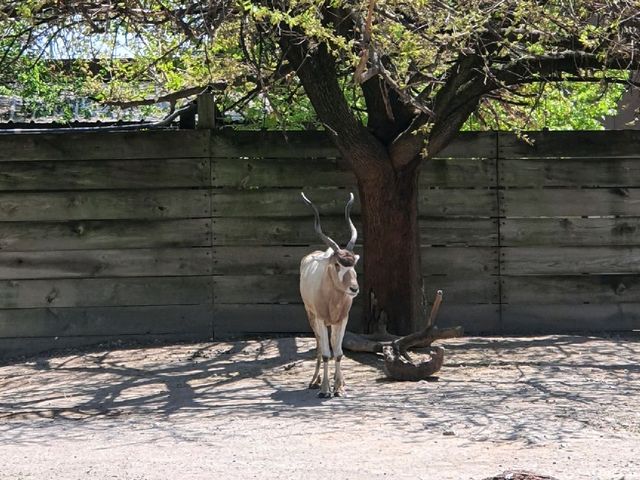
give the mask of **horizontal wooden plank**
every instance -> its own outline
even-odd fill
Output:
[[[424,247],[421,249],[422,271],[424,275],[447,275],[455,277],[459,276],[488,274],[493,275],[498,274],[498,249],[491,247]]]
[[[208,191],[195,189],[164,189],[160,190],[125,190],[66,192],[46,192],[38,193],[24,192],[0,193],[0,221],[57,221],[115,219],[197,218],[208,217],[210,212],[210,195]]]
[[[124,220],[73,221],[65,222],[4,222],[0,224],[0,251],[36,251],[90,249],[135,248],[148,248],[193,247],[211,245],[211,220],[207,218],[199,219]]]
[[[313,211],[301,200],[300,191],[291,189],[258,189],[256,190],[214,191],[212,201],[212,212],[214,217],[292,217],[313,218]],[[424,217],[458,216],[481,217],[494,217],[498,215],[496,191],[488,189],[422,189],[419,193],[419,214]],[[345,205],[348,198],[348,191],[340,189],[311,189],[304,192],[313,201],[323,216],[339,216],[343,218]],[[352,215],[357,216],[362,212],[358,198],[352,207]]]
[[[348,171],[339,158],[259,158],[241,157],[239,158],[219,158],[212,160],[212,186],[217,187],[230,187],[238,189],[278,187],[296,187],[300,188],[325,186],[355,188],[356,180],[354,174]],[[421,188],[440,187],[493,187],[496,183],[496,167],[494,158],[466,158],[454,159],[434,159],[424,162],[421,167],[420,184]]]
[[[303,246],[293,246],[285,248],[274,246],[255,248],[232,246],[217,246],[212,249],[213,261],[213,275],[234,275],[240,272],[246,275],[268,275],[299,274],[300,260],[314,249]]]
[[[477,132],[467,131],[458,133],[451,143],[437,154],[436,158],[495,158],[497,154],[497,132]]]
[[[226,275],[213,277],[214,301],[216,305],[228,303],[243,304],[286,303],[301,303],[299,288],[299,275]]]
[[[289,219],[267,218],[243,218],[214,218],[213,223],[213,243],[220,246],[241,245],[251,246],[260,245],[312,245],[319,248],[319,242],[313,228],[312,218],[293,218]],[[496,219],[432,218],[420,220],[421,245],[493,246],[497,244],[498,226]],[[349,234],[343,217],[327,217],[322,220],[323,231],[341,244],[346,243]],[[355,222],[358,231],[363,231],[357,218]]]
[[[143,346],[186,341],[208,341],[211,337],[209,328],[186,333],[166,333],[121,335],[89,335],[61,337],[57,336],[22,338],[17,337],[11,338],[0,338],[0,360],[7,362],[27,356],[69,354],[65,349],[73,348],[75,354],[80,347],[85,350],[122,348],[124,346],[132,346],[139,345]]]
[[[73,161],[18,162],[4,162],[0,169],[0,191],[33,190],[45,191],[56,190],[117,189],[140,188],[187,187],[204,187],[209,185],[209,159],[195,158],[179,159],[127,160]]]
[[[576,216],[610,216],[614,215],[633,216],[640,216],[640,188],[584,189],[536,189],[500,190],[500,203],[502,215],[508,217],[553,217]]]
[[[635,274],[640,273],[640,264],[638,260],[640,256],[640,247],[552,247],[508,247],[501,249],[501,271],[503,275],[585,274]]]
[[[345,170],[337,158],[304,158],[300,157],[288,158],[256,158],[240,157],[238,158],[219,158],[212,160],[211,171],[212,178],[211,183],[213,187],[230,187],[238,189],[275,187],[284,188],[299,187],[297,188],[324,186],[341,187],[349,187],[355,191],[356,180],[354,175],[350,172]]]
[[[437,321],[438,327],[442,328],[459,326],[462,327],[465,335],[483,335],[498,334],[501,332],[500,309],[500,305],[492,304],[457,304],[444,300],[438,314]]]
[[[588,304],[578,305],[556,304],[502,305],[502,322],[504,334],[541,334],[577,332],[590,332],[627,331],[640,328],[640,304],[636,303],[622,304]]]
[[[638,232],[640,232],[640,218],[627,217],[623,218],[530,218],[504,219],[500,222],[501,246],[532,246],[537,245],[554,246],[597,246],[634,245],[638,244]]]
[[[206,275],[212,273],[211,248],[199,248],[104,250],[77,250],[38,252],[8,252],[0,251],[0,279],[5,280],[50,278],[88,278],[111,277]]]
[[[429,292],[428,297],[429,301],[433,300],[434,292],[438,290],[442,290],[448,303],[455,304],[475,304],[496,303],[500,303],[499,288],[499,278],[496,276],[484,275],[470,275],[466,276],[427,276],[423,277],[425,291]]]
[[[214,277],[214,303],[218,305],[223,304],[300,303],[301,299],[299,291],[299,275],[227,275]],[[427,291],[444,290],[448,301],[455,303],[498,303],[498,278],[487,275],[458,278],[447,276],[428,276],[424,278]]]
[[[419,193],[419,203],[418,208],[420,217],[450,217],[454,216],[475,217],[498,217],[498,197],[495,190],[486,188],[472,189],[448,189],[422,189]]]
[[[299,304],[278,305],[274,304],[254,305],[237,305],[228,304],[216,306],[214,310],[214,333],[217,339],[231,336],[261,333],[307,333],[311,332],[303,306]],[[499,329],[499,305],[450,304],[444,301],[438,316],[438,327],[462,326],[466,334],[498,333]],[[347,329],[353,331],[361,331],[361,308],[354,307],[351,311]]]
[[[309,219],[253,218],[249,219],[233,218],[217,218],[212,221],[213,245],[314,245],[314,248],[325,248],[318,244],[318,236],[310,227]],[[344,218],[334,217],[324,218],[322,225],[324,232],[341,244],[345,244],[347,240],[348,229]],[[361,225],[358,219],[353,219],[358,231],[362,231]]]
[[[0,281],[0,309],[12,309],[58,307],[123,306],[166,305],[187,305],[211,303],[212,293],[212,277],[196,276],[194,277],[143,277],[135,278],[31,280],[16,280]]]
[[[213,319],[214,338],[223,338],[231,336],[261,333],[311,333],[311,329],[307,319],[306,313],[302,304],[275,305],[271,304],[255,305],[227,305],[215,305]]]
[[[440,219],[434,218],[429,219],[424,219],[420,221],[420,238],[422,246],[431,245],[470,246],[482,247],[480,246],[493,246],[497,245],[498,239],[498,221],[495,219],[484,219],[444,218]]]
[[[216,218],[212,220],[213,245],[314,245],[319,247],[319,239],[313,228],[313,217],[305,218]],[[323,232],[343,245],[347,242],[350,234],[344,217],[331,216],[321,219]],[[354,218],[354,222],[359,232],[363,231],[359,220]]]
[[[640,303],[640,276],[622,275],[580,275],[576,276],[505,276],[501,278],[502,299],[503,303],[514,304],[530,304],[535,299],[544,299],[544,303],[563,304],[581,304],[585,303],[596,304],[619,303]]]
[[[302,201],[299,189],[270,189],[244,190],[214,190],[212,196],[212,217],[294,217],[313,218],[313,210]],[[349,189],[316,189],[306,189],[305,194],[310,198],[319,210],[322,218],[334,215],[344,217],[344,209],[349,197]],[[352,210],[354,216],[359,215],[360,209],[358,194],[354,190],[355,200]]]
[[[455,188],[466,187],[470,188],[495,187],[497,183],[496,176],[496,161],[494,156],[487,158],[441,158],[431,159],[422,163],[421,167],[420,182],[420,188],[440,187]],[[472,154],[475,152],[471,151],[467,154]]]
[[[213,250],[213,275],[298,275],[301,258],[321,246],[292,246],[284,248],[279,246],[244,247],[236,246],[215,246]],[[422,259],[422,270],[425,275],[478,275],[485,274],[490,275],[497,273],[497,248],[455,247],[437,248],[423,247],[421,251]],[[357,266],[357,271],[362,272],[363,260],[361,259]]]
[[[562,131],[528,132],[524,134],[533,144],[528,143],[514,134],[503,132],[498,133],[498,153],[501,158],[549,158],[612,157],[637,157],[640,150],[640,132],[631,130],[620,130],[618,131]]]
[[[541,159],[513,159],[501,160],[499,165],[500,179],[500,185],[506,187],[629,187],[640,186],[640,158],[596,158],[579,159],[563,158]]]
[[[182,130],[164,130],[160,131],[96,132],[21,133],[17,134],[0,133],[0,161],[79,160],[163,158],[194,157],[208,157],[210,131]]]
[[[219,157],[228,158],[240,157],[269,158],[309,158],[326,157],[335,158],[340,155],[325,131],[299,131],[295,132],[269,131],[241,131],[229,129],[213,132],[211,136],[211,154],[213,158]]]
[[[178,334],[197,333],[210,337],[212,333],[212,305],[167,305],[163,306],[128,306],[81,308],[45,308],[10,310],[0,310],[0,337],[12,337],[26,339],[36,337],[68,337],[106,335]]]

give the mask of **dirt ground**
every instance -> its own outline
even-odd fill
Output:
[[[483,479],[509,469],[525,469],[567,480],[588,479],[640,480],[640,337],[612,338],[551,336],[530,338],[465,338],[440,342],[448,352],[438,381],[398,384],[386,380],[378,357],[351,353],[343,362],[349,397],[322,399],[306,387],[314,368],[314,344],[309,338],[288,338],[67,352],[60,356],[42,356],[0,367],[0,479],[301,479]]]

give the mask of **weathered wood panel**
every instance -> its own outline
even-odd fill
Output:
[[[207,276],[196,276],[192,277],[163,277],[67,279],[51,280],[6,280],[0,282],[0,309],[14,309],[60,307],[121,306],[162,305],[187,305],[211,303],[212,291],[212,279]]]
[[[640,186],[640,158],[560,158],[556,159],[515,159],[501,160],[499,165],[500,177],[500,185],[504,187],[633,187]]]
[[[240,305],[225,304],[216,306],[214,310],[214,330],[216,337],[262,333],[312,333],[302,304],[273,305],[275,304]],[[499,305],[455,304],[444,302],[438,316],[438,325],[442,327],[462,326],[467,334],[497,333],[500,328]],[[350,313],[349,329],[355,331],[361,331],[361,309],[353,308]]]
[[[421,245],[456,246],[467,246],[472,247],[489,246],[493,246],[497,245],[498,239],[498,221],[495,219],[484,219],[478,218],[474,219],[452,218],[431,218],[420,221],[420,235]]]
[[[586,304],[580,305],[556,304],[502,305],[502,330],[504,334],[539,334],[579,332],[627,331],[640,328],[640,304],[628,303],[621,303],[617,304]]]
[[[445,149],[438,153],[437,158],[496,158],[497,152],[497,133],[493,132],[461,132],[456,137]]]
[[[318,237],[313,228],[313,217],[305,218],[286,218],[282,217],[272,218],[261,217],[255,218],[214,218],[212,224],[213,244],[222,246],[229,245],[250,245],[254,246],[265,245],[289,245],[293,246],[300,245],[314,245],[314,248],[320,248]],[[323,232],[343,245],[348,239],[349,231],[344,217],[331,216],[321,218]],[[354,219],[354,223],[361,233],[361,225],[358,219]]]
[[[60,331],[71,342],[85,338],[145,338],[180,335],[180,318],[173,324],[170,312],[190,311],[198,318],[193,328],[199,338],[210,333],[214,295],[216,302],[216,334],[310,331],[297,290],[299,258],[318,246],[310,210],[298,199],[301,188],[320,206],[324,229],[338,240],[347,239],[343,210],[349,191],[356,191],[353,175],[339,168],[343,160],[323,132],[292,133],[287,144],[281,133],[225,132],[210,139],[209,132],[152,132],[131,134],[21,135],[15,146],[5,150],[7,135],[0,142],[0,231],[0,279],[4,279],[0,305],[24,305],[30,308],[0,309],[0,320],[11,318],[13,332],[49,342]],[[422,164],[420,203],[422,256],[427,293],[439,288],[446,292],[439,325],[464,325],[469,333],[568,331],[589,328],[615,330],[637,325],[640,292],[637,266],[640,187],[640,134],[557,134],[537,134],[533,148],[506,134],[464,134],[437,159]],[[354,305],[350,327],[360,326],[361,297]],[[553,308],[540,307],[540,297]],[[154,325],[155,312],[162,318]]]
[[[422,164],[419,182],[421,188],[441,187],[454,188],[476,188],[497,187],[497,182],[496,177],[497,173],[496,168],[496,161],[494,157],[488,158],[439,158],[428,160]]]
[[[640,218],[626,217],[622,218],[530,218],[504,219],[500,222],[501,246],[529,246],[533,245],[558,246],[636,245],[640,243]]]
[[[133,188],[138,189],[172,187],[205,187],[209,185],[208,177],[210,168],[208,159],[197,158],[185,159],[174,159],[74,161],[18,162],[5,162],[0,165],[0,191],[33,190],[43,191],[60,190],[125,189]]]
[[[0,310],[0,337],[10,337],[26,339],[36,337],[74,337],[78,336],[137,335],[198,334],[201,340],[212,336],[212,306],[208,304],[198,305],[128,306],[77,308],[45,308]]]
[[[75,160],[150,159],[197,157],[208,157],[210,132],[182,130],[178,131],[163,130],[158,131],[107,132],[49,133],[0,134],[0,162],[8,161]]]
[[[332,158],[219,158],[211,161],[212,187],[230,187],[238,189],[276,187],[280,188],[329,186],[356,189],[356,180],[354,175],[346,170],[340,159]],[[453,159],[434,159],[424,163],[421,168],[420,183],[421,188],[440,187],[454,188],[467,187],[477,188],[484,187],[496,187],[496,167],[494,158],[465,158]]]
[[[527,247],[505,248],[501,249],[501,258],[502,262],[501,271],[503,275],[512,275],[595,274],[640,274],[640,246],[600,247],[552,247]]]
[[[289,132],[285,133],[272,131],[245,131],[223,130],[211,136],[211,145],[210,150],[212,158],[235,158],[242,157],[265,158],[337,158],[339,155],[335,147],[325,132],[311,131]]]
[[[240,190],[251,188],[278,188],[330,186],[355,188],[356,182],[354,175],[342,168],[338,159],[334,158],[219,158],[212,160],[211,171],[212,178],[211,183],[213,187],[230,187]]]
[[[282,217],[286,218],[295,217],[312,218],[313,214],[311,210],[301,199],[299,189],[260,189],[253,190],[214,192],[212,200],[212,213],[214,217]],[[496,217],[498,212],[496,191],[489,189],[422,189],[419,193],[419,212],[422,217],[458,216],[481,217]],[[348,190],[328,189],[309,189],[304,192],[315,204],[323,216],[343,216],[345,204],[349,197]],[[360,204],[357,198],[351,211],[355,217],[360,214]]]
[[[504,190],[499,192],[500,197],[501,213],[507,217],[553,217],[576,216],[611,216],[615,215],[634,216],[640,215],[640,188],[582,189],[571,189],[538,189]]]
[[[257,189],[259,190],[213,191],[212,200],[212,216],[217,217],[280,217],[288,220],[291,217],[313,218],[313,211],[302,201],[299,189]],[[312,200],[321,213],[321,217],[332,216],[344,216],[344,209],[349,196],[349,190],[341,189],[323,189],[315,188],[304,191],[308,198]],[[360,211],[359,199],[357,195],[352,210],[353,215],[359,215]]]
[[[523,276],[517,277],[503,276],[501,280],[502,290],[502,302],[510,304],[530,304],[533,299],[540,299],[542,303],[563,304],[585,304],[640,303],[640,276],[628,275],[581,275],[575,276],[565,275],[563,276]]]
[[[437,325],[442,328],[458,326],[462,327],[465,335],[471,335],[494,334],[501,331],[500,305],[494,304],[453,304],[445,300],[442,304],[438,316]]]
[[[301,258],[316,248],[307,246],[293,246],[285,248],[278,246],[249,247],[233,246],[218,246],[213,248],[213,275],[220,275],[251,275],[298,275]],[[493,248],[457,247],[436,248],[424,247],[421,252],[422,256],[422,270],[424,275],[462,275],[495,274],[498,268],[497,249]],[[358,272],[362,269],[362,260],[358,265]]]
[[[476,189],[448,189],[422,189],[419,193],[418,204],[419,214],[422,217],[454,217],[458,216],[471,217],[498,217],[498,199],[495,190],[486,188]]]
[[[454,277],[470,275],[481,275],[485,274],[494,275],[498,275],[499,259],[499,253],[497,248],[491,247],[424,247],[421,249],[422,269],[423,275],[448,275]]]
[[[211,136],[211,154],[213,158],[228,158],[243,157],[266,158],[316,158],[321,157],[336,158],[340,155],[328,136],[325,132],[308,131],[290,132],[243,131],[223,130]],[[437,155],[441,158],[495,158],[496,152],[496,134],[480,132],[462,132],[448,147]]]
[[[525,134],[533,143],[529,144],[513,134],[501,132],[498,135],[498,154],[500,158],[578,158],[587,157],[598,158],[621,157],[637,157],[640,150],[640,135],[635,131],[630,130],[626,131],[569,131],[529,132]]]
[[[214,335],[218,338],[236,335],[241,335],[261,333],[311,333],[311,329],[307,319],[303,304],[274,305],[270,304],[243,304],[239,305],[225,304],[214,306],[213,317],[213,325]],[[349,324],[355,323],[356,317],[352,309],[350,316]]]
[[[306,246],[293,246],[285,248],[278,246],[251,248],[239,246],[217,246],[212,249],[213,260],[213,275],[233,275],[241,272],[246,275],[290,275],[299,274],[300,260],[313,249]]]
[[[214,301],[215,305],[226,304],[301,303],[301,299],[299,291],[299,275],[225,275],[214,277]],[[458,278],[443,275],[425,277],[425,281],[428,291],[441,289],[446,293],[448,302],[457,303],[498,303],[498,278],[487,275]]]
[[[124,220],[75,221],[65,222],[8,222],[0,223],[0,251],[38,251],[91,249],[197,247],[211,245],[211,220],[207,218],[199,219]]]
[[[264,245],[298,245],[305,244],[318,245],[317,236],[313,230],[312,216],[303,218],[242,218],[214,218],[213,223],[213,243],[220,246],[243,245],[249,246]],[[489,246],[498,245],[498,220],[489,218],[428,218],[420,222],[421,245]],[[323,231],[339,242],[346,242],[348,233],[343,217],[322,218]],[[360,225],[356,219],[355,224]]]
[[[0,252],[0,279],[5,280],[51,278],[69,278],[118,277],[200,275],[209,275],[212,271],[211,249],[207,248],[182,248],[180,249],[138,249],[116,250],[76,250],[41,252]]]
[[[192,218],[208,217],[210,213],[210,195],[208,191],[195,189],[164,189],[160,190],[124,190],[32,193],[27,192],[0,193],[0,221],[55,221],[117,219]]]

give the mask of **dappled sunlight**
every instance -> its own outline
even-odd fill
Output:
[[[410,434],[411,443],[430,436],[455,437],[457,441],[520,442],[530,446],[581,438],[594,438],[603,435],[640,435],[640,415],[636,406],[640,400],[640,368],[632,361],[640,357],[640,346],[635,339],[606,339],[594,337],[553,336],[530,338],[471,338],[446,341],[447,356],[438,381],[396,383],[385,379],[381,360],[372,355],[349,353],[343,363],[349,397],[322,399],[306,388],[315,364],[314,340],[307,338],[283,338],[91,352],[59,357],[42,357],[0,368],[0,443],[28,443],[36,441],[54,421],[73,420],[64,431],[72,437],[75,425],[99,429],[102,423],[114,419],[123,422],[139,419],[155,439],[179,434],[171,431],[171,423],[180,423],[180,434],[188,438],[191,425],[196,431],[197,422],[223,420],[215,424],[221,431],[234,429],[234,421],[262,416],[280,421],[305,423],[305,432],[320,435],[336,422],[354,432],[371,428],[372,424]],[[41,418],[41,429],[25,428]],[[86,421],[100,419],[91,425]]]

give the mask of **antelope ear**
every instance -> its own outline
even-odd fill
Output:
[[[354,266],[356,265],[360,257],[359,255],[355,255],[354,258],[355,256],[355,261]]]

